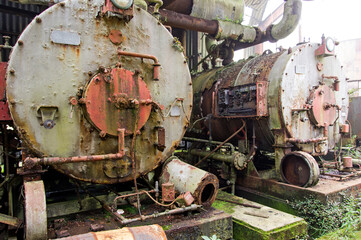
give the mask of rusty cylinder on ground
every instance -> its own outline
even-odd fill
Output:
[[[136,227],[126,227],[119,229],[106,231],[96,232],[91,232],[87,233],[64,238],[60,238],[63,240],[101,240],[105,239],[120,240],[140,240],[144,239],[151,240],[167,240],[166,234],[160,225],[156,224],[151,225]]]
[[[213,174],[207,172],[184,162],[180,160],[176,157],[172,157],[164,164],[160,179],[161,184],[169,182],[174,184],[175,190],[179,193],[186,192],[190,191],[195,200],[195,203],[202,205],[205,207],[210,207],[214,201],[216,197],[219,186],[218,178]]]

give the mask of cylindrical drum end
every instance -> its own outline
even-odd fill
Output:
[[[194,192],[193,195],[197,204],[202,205],[205,207],[211,207],[212,203],[215,201],[217,194],[219,186],[219,182],[217,177],[213,174],[209,173],[207,173],[204,177],[201,182],[200,181],[197,188]]]
[[[160,178],[160,183],[173,183],[176,191],[180,194],[182,193],[189,192],[191,193],[195,200],[194,202],[205,207],[210,207],[215,200],[218,190],[219,186],[219,182],[217,177],[213,174],[207,172],[184,162],[175,157],[171,157],[164,165]]]

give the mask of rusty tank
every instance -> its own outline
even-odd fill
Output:
[[[341,66],[334,53],[332,38],[323,39],[323,44],[307,43],[275,53],[266,52],[262,55],[235,63],[226,67],[211,69],[193,78],[194,94],[193,124],[189,132],[203,133],[205,137],[211,140],[228,141],[239,147],[240,151],[248,154],[256,149],[264,151],[274,152],[275,164],[274,169],[278,177],[289,183],[301,186],[312,186],[318,182],[319,170],[318,165],[314,157],[325,155],[339,142],[341,135],[341,128],[345,125],[348,109],[348,97],[345,77]]]
[[[174,47],[173,39],[168,30],[147,12],[140,8],[124,10],[118,9],[112,16],[108,16],[113,5],[107,0],[104,6],[104,1],[66,1],[49,8],[33,20],[22,34],[14,47],[8,64],[7,83],[7,94],[11,115],[24,143],[34,157],[26,159],[23,165],[31,167],[40,163],[53,166],[57,170],[75,178],[96,183],[111,183],[124,182],[133,179],[132,164],[136,168],[135,173],[136,177],[143,175],[157,167],[160,163],[170,156],[183,135],[191,113],[192,95],[191,77],[183,53]]]

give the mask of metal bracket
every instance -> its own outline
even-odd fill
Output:
[[[42,119],[41,120],[40,125],[44,126],[47,129],[51,129],[56,125],[55,120],[58,116],[58,107],[56,106],[39,106],[37,110],[37,117]]]

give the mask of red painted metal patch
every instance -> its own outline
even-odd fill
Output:
[[[117,129],[124,128],[126,135],[133,134],[136,122],[137,122],[136,132],[147,122],[150,115],[153,101],[152,102],[150,92],[145,83],[138,75],[131,71],[120,68],[114,68],[112,69],[106,69],[92,78],[85,92],[85,103],[86,109],[90,122],[100,131],[113,136],[117,136],[118,134]]]
[[[124,37],[122,33],[118,30],[113,29],[113,30],[110,31],[109,36],[110,41],[114,44],[117,45],[121,44],[124,40]]]
[[[314,92],[311,113],[311,118],[315,125],[320,126],[318,127],[330,125],[331,124],[335,121],[337,113],[337,108],[335,94],[331,87],[330,87],[326,85],[323,85],[320,87]]]
[[[0,62],[0,121],[11,121],[12,119],[9,111],[8,104],[6,100],[6,82],[5,78],[7,66],[7,62]]]

